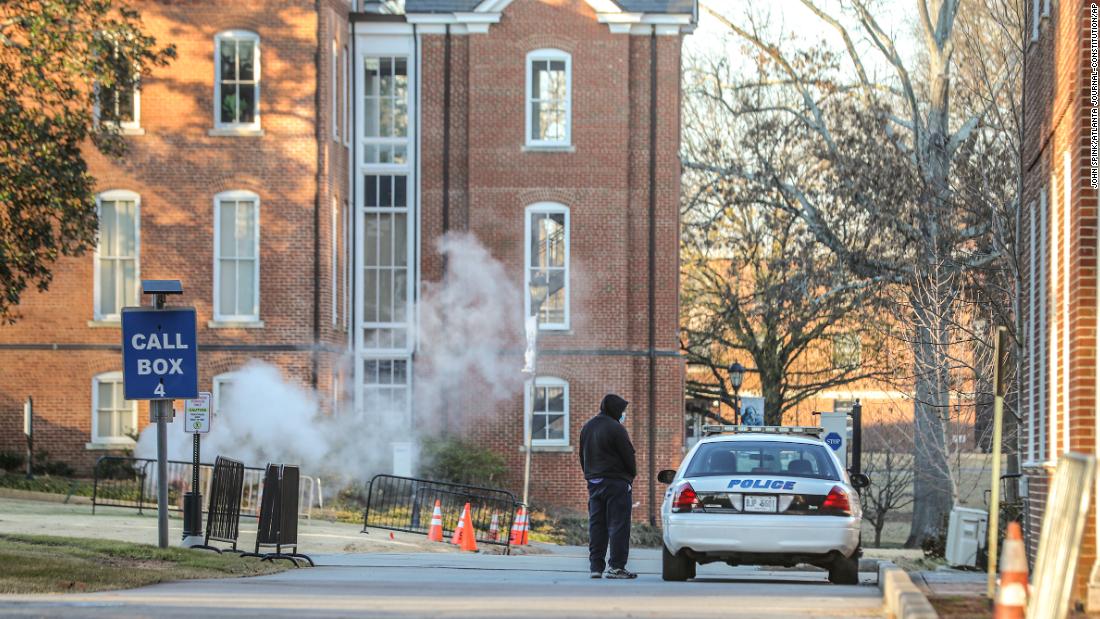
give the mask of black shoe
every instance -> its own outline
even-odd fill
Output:
[[[602,573],[598,571],[592,571],[590,575],[590,578],[594,579],[598,579],[602,578]]]
[[[607,572],[606,578],[611,579],[633,579],[637,578],[637,574],[622,568],[610,568]]]

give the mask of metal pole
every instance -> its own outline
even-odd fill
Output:
[[[996,329],[994,368],[994,379],[993,383],[995,392],[992,448],[991,487],[988,532],[987,598],[994,600],[998,558],[1000,491],[1003,413],[1005,372],[1006,360],[1004,356],[1007,351],[1007,329],[1001,326]]]
[[[853,426],[851,452],[852,454],[850,471],[854,473],[861,473],[862,439],[862,406],[860,400],[857,398],[851,410]]]
[[[26,470],[26,479],[30,480],[33,479],[33,407],[33,400],[32,396],[28,396],[25,405],[25,432],[27,447]]]
[[[537,376],[538,342],[539,317],[544,299],[540,299],[535,309],[535,333],[532,344],[533,351],[532,370],[530,379],[531,383],[530,393],[525,408],[525,449],[523,495],[522,504],[528,506],[532,456],[533,415],[535,399],[537,394],[536,380]]]
[[[167,419],[171,405],[171,400],[156,400],[152,402],[156,411],[157,437],[157,474],[158,496],[158,544],[160,548],[168,548],[168,494],[167,471]]]

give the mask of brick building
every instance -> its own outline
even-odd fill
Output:
[[[1097,300],[1096,275],[1097,239],[1096,162],[1089,157],[1096,148],[1096,106],[1090,103],[1090,77],[1095,90],[1096,68],[1090,69],[1090,46],[1096,46],[1096,3],[1082,0],[1037,0],[1027,5],[1025,62],[1024,66],[1023,213],[1021,228],[1023,286],[1021,302],[1026,350],[1024,361],[1023,418],[1021,449],[1028,501],[1027,542],[1034,557],[1050,479],[1060,456],[1068,451],[1097,454]],[[1095,612],[1100,609],[1100,567],[1096,545],[1097,517],[1100,494],[1096,490],[1081,549],[1073,598]]]
[[[378,2],[266,0],[244,3],[199,0],[182,4],[136,1],[150,32],[178,48],[179,59],[141,84],[140,92],[101,103],[129,136],[130,153],[120,162],[89,152],[91,170],[98,180],[101,233],[96,255],[59,261],[49,292],[24,295],[19,322],[0,331],[0,450],[21,447],[21,408],[26,395],[34,395],[38,442],[54,457],[85,467],[97,456],[131,447],[130,435],[146,423],[147,407],[121,399],[118,309],[137,302],[140,279],[179,278],[199,316],[200,389],[214,391],[215,407],[233,385],[233,372],[252,358],[274,363],[290,379],[313,389],[339,414],[369,415],[378,397],[403,404],[406,424],[433,422],[416,419],[417,303],[423,287],[442,278],[447,266],[435,251],[435,239],[450,231],[466,231],[480,240],[528,298],[517,304],[530,314],[541,303],[539,377],[536,383],[532,498],[578,509],[584,501],[575,452],[579,430],[606,391],[615,390],[632,402],[628,424],[639,452],[638,517],[651,517],[657,490],[651,472],[678,463],[682,442],[683,365],[678,353],[679,144],[681,43],[696,23],[695,0],[407,0],[402,11]],[[511,471],[523,470],[524,397],[518,393],[471,427],[455,427],[506,455]],[[456,407],[478,402],[478,393],[455,394]],[[410,439],[412,428],[392,437],[396,446]]]

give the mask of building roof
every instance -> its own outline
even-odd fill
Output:
[[[695,0],[613,0],[617,5],[627,12],[662,13],[680,13],[693,14]],[[405,0],[405,13],[469,12],[474,10],[484,0]]]

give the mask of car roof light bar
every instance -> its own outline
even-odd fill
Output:
[[[819,439],[824,432],[822,427],[808,426],[754,426],[732,425],[707,425],[702,428],[704,436],[712,436],[722,434],[786,434],[812,436]]]

